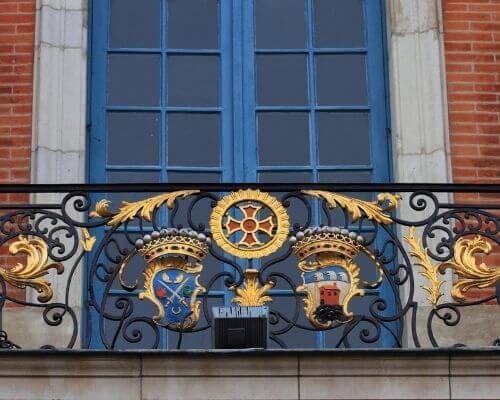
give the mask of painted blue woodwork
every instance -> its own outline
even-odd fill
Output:
[[[384,12],[382,0],[363,0],[365,28],[364,46],[344,48],[314,48],[314,0],[304,0],[307,40],[305,48],[255,49],[255,0],[219,0],[219,48],[170,48],[167,32],[168,0],[147,0],[152,4],[158,2],[160,9],[160,40],[155,39],[157,32],[151,29],[147,41],[156,47],[127,47],[111,47],[109,29],[111,0],[91,0],[89,88],[88,182],[95,183],[126,181],[219,180],[225,182],[245,182],[286,180],[299,182],[310,180],[314,182],[335,180],[386,182],[391,179],[387,88],[384,31]],[[258,122],[259,113],[280,113],[284,115],[308,115],[308,163],[289,165],[259,165]],[[294,105],[257,105],[256,60],[258,56],[287,55],[306,57],[308,104]],[[368,115],[369,143],[365,143],[371,158],[363,163],[319,164],[319,118],[327,113],[364,113]],[[169,136],[174,114],[180,121],[185,113],[196,117],[206,115],[219,116],[220,165],[172,165],[169,158]],[[366,57],[367,104],[317,104],[317,55],[358,55]],[[219,104],[170,105],[167,77],[172,56],[198,56],[200,61],[209,57],[217,57],[219,61]],[[142,57],[151,56],[151,72],[156,69],[153,59],[159,59],[159,88],[158,100],[154,96],[144,104],[135,104],[133,99],[126,104],[110,104],[108,98],[110,83],[110,55],[120,60],[132,56]],[[157,117],[159,135],[150,141],[158,144],[157,162],[149,163],[144,161],[129,163],[114,154],[110,158],[110,116],[124,118],[129,115],[150,115],[150,127],[154,126]],[[84,316],[92,327],[83,332],[84,337],[92,337],[93,347],[99,347],[98,318],[94,312]],[[316,344],[319,348],[328,345],[324,333],[316,333]],[[193,148],[186,148],[182,157],[194,157],[197,143],[192,143]],[[228,303],[231,295],[222,290],[214,295]],[[169,339],[165,331],[161,345],[167,348]],[[276,289],[275,294],[286,296],[291,292]],[[287,141],[276,151],[286,151]],[[119,70],[125,75],[128,62]],[[130,295],[117,289],[116,295]],[[315,219],[319,220],[319,211],[315,209]],[[119,92],[126,89],[117,84]],[[391,339],[387,337],[387,345],[391,345]],[[124,121],[121,126],[132,126]],[[394,308],[389,304],[388,313]]]

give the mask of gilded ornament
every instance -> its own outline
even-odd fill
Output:
[[[48,302],[53,296],[53,291],[51,287],[51,283],[42,278],[49,274],[49,269],[55,269],[59,275],[64,272],[64,266],[60,263],[52,263],[48,262],[48,249],[47,245],[42,239],[38,238],[29,239],[24,236],[19,236],[18,240],[13,243],[9,247],[9,252],[11,255],[26,254],[26,264],[19,263],[10,269],[3,267],[0,268],[0,276],[8,283],[19,288],[24,289],[28,286],[33,288],[39,293],[38,300],[41,302]]]
[[[344,323],[350,321],[354,315],[349,308],[350,301],[356,296],[363,296],[366,288],[374,288],[379,286],[383,278],[383,270],[375,256],[364,244],[364,238],[356,233],[334,227],[316,227],[298,233],[289,240],[293,243],[293,250],[299,261],[298,267],[301,272],[303,283],[296,288],[296,292],[307,295],[304,300],[306,316],[314,327],[320,329],[326,329],[331,327],[336,323]],[[360,269],[356,262],[356,257],[361,253],[366,254],[372,261],[377,271],[377,278],[372,282],[360,282]]]
[[[177,191],[156,196],[134,202],[123,202],[117,213],[113,213],[109,211],[110,201],[105,199],[98,201],[96,205],[96,209],[90,213],[90,217],[111,217],[110,221],[108,221],[108,225],[113,226],[120,224],[133,219],[137,215],[147,221],[151,221],[152,215],[155,210],[165,204],[168,208],[172,209],[176,200],[179,198],[184,198],[199,193],[199,190],[184,190],[182,191]]]
[[[445,269],[450,269],[456,274],[458,278],[452,287],[451,292],[452,297],[457,301],[462,302],[466,300],[466,292],[470,289],[474,287],[481,289],[495,286],[500,279],[500,266],[489,267],[484,263],[477,263],[477,257],[490,254],[492,250],[491,244],[479,235],[477,235],[471,239],[463,238],[458,239],[454,246],[454,256],[452,260],[444,262],[438,266],[439,272],[444,273]]]
[[[115,214],[108,210],[111,203],[108,199],[102,199],[96,202],[95,210],[91,211],[89,214],[90,217],[95,217],[106,218],[110,217],[114,215]]]
[[[138,294],[140,300],[148,299],[157,307],[157,315],[153,316],[153,321],[158,325],[174,327],[181,330],[189,329],[195,326],[199,319],[201,302],[197,297],[206,290],[199,283],[199,275],[203,268],[201,261],[208,253],[209,249],[208,244],[209,239],[203,234],[190,230],[164,229],[159,232],[155,231],[136,241],[137,252],[130,252],[133,255],[140,253],[148,264],[144,272],[144,290]],[[132,256],[128,256],[120,268],[120,281],[127,289],[133,289],[137,284],[132,287],[126,286],[123,281],[123,270]]]
[[[360,217],[365,216],[369,219],[384,224],[391,224],[393,221],[391,217],[387,212],[393,210],[398,206],[398,202],[401,198],[401,196],[388,193],[380,193],[377,197],[377,201],[369,202],[331,192],[318,190],[303,190],[301,193],[326,200],[328,207],[331,208],[339,207],[347,210],[351,214],[353,222],[357,221]]]
[[[435,308],[438,304],[443,294],[441,290],[444,281],[439,278],[438,273],[438,268],[435,267],[431,261],[425,249],[423,248],[419,239],[415,237],[415,227],[410,227],[408,234],[404,239],[410,247],[409,255],[416,259],[416,265],[420,266],[423,270],[418,273],[429,281],[429,286],[421,286],[427,293],[427,298],[431,305]]]
[[[289,233],[290,224],[288,215],[282,204],[274,197],[258,190],[247,189],[231,193],[221,199],[213,210],[210,219],[210,225],[212,236],[218,246],[231,255],[243,258],[261,258],[276,252],[285,242]]]
[[[96,237],[95,236],[91,236],[87,228],[82,228],[82,238],[80,242],[84,250],[84,251],[88,252],[92,251],[92,249],[96,241]]]
[[[254,306],[252,307],[262,306],[272,301],[271,297],[267,295],[268,291],[274,286],[274,283],[270,282],[264,284],[264,286],[260,286],[258,278],[258,270],[254,269],[247,269],[244,273],[244,280],[243,287],[234,287],[228,288],[236,294],[232,301],[240,306]]]

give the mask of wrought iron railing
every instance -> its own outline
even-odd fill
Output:
[[[1,203],[0,230],[1,257],[0,276],[1,348],[37,347],[126,348],[194,348],[211,346],[213,305],[269,306],[269,347],[417,347],[459,345],[500,345],[500,269],[497,262],[500,257],[500,185],[362,184],[112,184],[108,185],[0,185],[0,193],[26,193],[27,203]]]

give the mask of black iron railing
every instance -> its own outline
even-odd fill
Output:
[[[113,184],[105,185],[2,185],[0,193],[28,193],[32,202],[0,205],[0,239],[3,263],[0,267],[0,348],[14,348],[35,346],[25,333],[18,339],[13,335],[31,324],[34,332],[46,332],[39,324],[51,328],[39,347],[98,348],[211,348],[213,341],[213,307],[269,307],[268,347],[417,347],[459,345],[499,345],[500,266],[496,262],[500,253],[500,185],[364,184]],[[60,202],[45,202],[43,193],[59,193]],[[478,321],[482,321],[482,343],[475,342]]]

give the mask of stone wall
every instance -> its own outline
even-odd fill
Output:
[[[378,351],[280,352],[245,352],[223,353],[219,352],[165,353],[88,353],[82,352],[56,353],[46,352],[16,353],[0,353],[0,399],[104,399],[108,400],[169,399],[266,399],[498,399],[500,395],[500,351],[491,349],[480,351],[455,350],[445,351]]]

